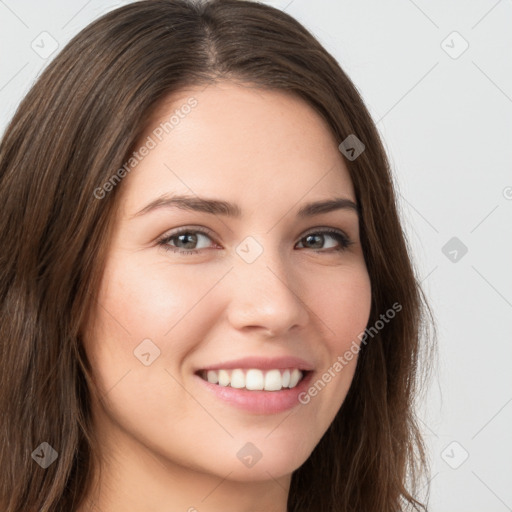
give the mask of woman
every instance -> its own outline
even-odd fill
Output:
[[[424,449],[412,408],[426,305],[415,276],[399,221],[388,163],[377,131],[357,91],[336,62],[302,26],[283,12],[261,4],[237,0],[190,2],[182,0],[146,0],[113,11],[81,31],[51,63],[22,102],[6,132],[0,148],[1,251],[1,452],[0,501],[4,511],[232,510],[241,511],[373,511],[424,510],[416,482],[425,466]]]

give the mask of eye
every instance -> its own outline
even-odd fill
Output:
[[[208,239],[212,242],[212,232],[205,228],[190,227],[180,229],[166,235],[156,243],[165,250],[170,251],[184,255],[197,254],[208,247]],[[298,242],[304,246],[299,248],[310,248],[316,250],[316,252],[325,252],[342,251],[346,249],[354,243],[343,232],[332,229],[318,229],[303,236]],[[328,239],[334,240],[336,243],[324,249],[329,250],[320,250]]]
[[[301,244],[304,240],[312,249],[321,249],[326,239],[334,239],[338,244],[338,246],[328,247],[329,251],[318,251],[323,252],[342,251],[346,249],[354,243],[341,231],[330,229],[322,229],[306,234],[300,241]]]
[[[162,247],[166,250],[169,250],[183,254],[195,254],[200,252],[204,247],[197,248],[197,245],[200,244],[201,239],[211,239],[211,232],[204,228],[185,228],[164,236],[165,237],[158,241],[158,245]]]

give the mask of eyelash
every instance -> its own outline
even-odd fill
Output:
[[[184,255],[199,254],[203,249],[183,249],[169,245],[170,241],[184,234],[194,234],[199,233],[207,236],[212,240],[213,233],[209,230],[205,228],[182,228],[177,231],[165,235],[158,240],[157,244],[167,251],[170,251]],[[299,241],[304,240],[307,236],[315,234],[329,235],[339,242],[340,246],[336,248],[331,248],[327,250],[317,249],[318,250],[312,249],[316,252],[325,253],[340,252],[344,251],[350,246],[354,244],[344,233],[330,228],[326,229],[317,228],[317,231],[311,231],[303,235]]]

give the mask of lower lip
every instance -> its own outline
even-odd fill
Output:
[[[296,387],[279,391],[254,391],[213,384],[196,375],[195,376],[209,391],[222,400],[233,406],[246,411],[258,414],[276,414],[290,409],[300,404],[298,397],[300,393],[305,392],[312,378],[313,372],[309,371]]]

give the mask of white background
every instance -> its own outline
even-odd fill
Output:
[[[438,326],[439,358],[427,397],[420,404],[419,413],[432,462],[430,511],[435,512],[512,512],[512,235],[512,0],[443,1],[439,0],[341,0],[268,0],[271,4],[286,11],[309,28],[335,57],[359,89],[383,137],[396,177],[405,231],[413,249],[418,274],[432,305]],[[41,57],[31,46],[52,50],[52,37],[61,48],[90,21],[123,2],[45,0],[0,0],[0,134],[39,72],[56,54]],[[442,249],[454,236],[458,245]],[[462,256],[461,243],[468,249]]]

